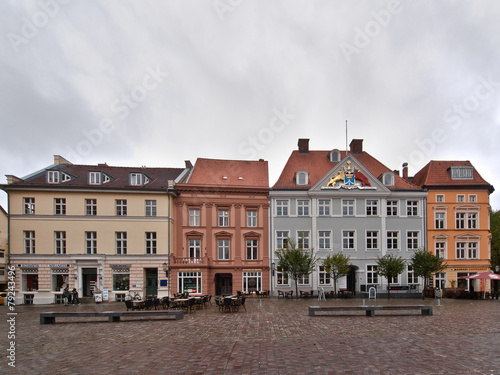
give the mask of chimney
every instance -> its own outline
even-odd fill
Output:
[[[58,164],[56,165],[63,164],[73,164],[70,162],[66,159],[59,155],[54,155],[54,164]]]
[[[406,161],[405,164],[404,162],[402,166],[403,168],[403,176],[402,176],[404,180],[408,181],[408,164]]]
[[[353,139],[350,144],[350,149],[351,153],[355,154],[359,154],[363,153],[363,145],[362,147],[363,140],[361,139]]]
[[[397,170],[392,171],[395,172],[393,173],[399,177],[400,175],[400,172],[401,171]]]
[[[190,160],[185,160],[185,168],[192,169],[193,167],[193,166]]]
[[[302,154],[309,154],[309,139],[299,139],[298,142],[299,153]]]

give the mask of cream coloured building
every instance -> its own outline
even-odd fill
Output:
[[[54,156],[54,164],[23,178],[7,175],[7,184],[1,187],[7,192],[10,217],[10,263],[16,267],[16,303],[27,303],[42,304],[60,302],[63,287],[76,288],[80,297],[94,297],[102,292],[105,300],[113,301],[123,299],[128,291],[137,292],[142,296],[151,295],[163,296],[169,293],[170,287],[163,268],[170,255],[173,237],[173,200],[176,194],[174,186],[188,175],[190,168],[149,168],[113,167],[106,164],[90,165],[75,165],[60,156]]]
[[[5,290],[7,280],[6,259],[7,261],[6,253],[7,255],[8,237],[8,218],[7,213],[1,205],[0,207],[0,291]]]

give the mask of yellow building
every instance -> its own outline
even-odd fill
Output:
[[[6,287],[7,277],[6,262],[7,258],[8,236],[8,218],[7,213],[1,205],[0,208],[0,291],[4,291]]]
[[[164,263],[168,263],[173,237],[173,199],[176,194],[173,186],[188,174],[189,168],[145,168],[112,167],[106,164],[90,165],[75,165],[59,156],[55,156],[54,164],[23,178],[7,175],[8,184],[1,187],[8,193],[10,229],[10,263],[16,267],[16,303],[48,303],[61,302],[62,287],[76,288],[80,297],[90,297],[99,299],[99,294],[109,301],[122,300],[129,290],[145,295],[167,296],[170,287],[165,280]]]
[[[444,289],[454,286],[470,291],[489,290],[489,282],[470,281],[462,277],[485,271],[490,270],[491,248],[490,213],[489,195],[494,191],[494,187],[484,180],[469,161],[431,161],[420,171],[413,178],[412,182],[423,187],[428,191],[427,205],[427,226],[428,240],[427,249],[437,255],[446,259],[448,267],[444,272],[436,274],[434,280],[434,285]]]

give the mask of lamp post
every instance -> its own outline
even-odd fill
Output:
[[[170,297],[170,275],[169,264],[166,262],[165,261],[162,265],[163,270],[167,279],[167,289],[168,297]]]

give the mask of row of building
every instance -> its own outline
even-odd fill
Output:
[[[122,301],[129,291],[145,295],[165,296],[180,292],[215,295],[270,290],[273,294],[294,288],[293,281],[276,266],[275,250],[284,246],[288,238],[294,238],[302,248],[313,249],[320,259],[337,252],[349,255],[352,265],[350,274],[340,280],[340,288],[355,292],[364,292],[374,285],[383,290],[388,281],[377,275],[377,257],[392,253],[409,261],[415,250],[423,247],[446,259],[449,268],[432,279],[433,286],[444,288],[455,282],[468,290],[468,280],[459,277],[487,270],[490,266],[489,196],[494,190],[468,161],[432,161],[410,179],[406,164],[401,172],[389,169],[364,150],[362,140],[352,140],[349,150],[309,150],[309,139],[299,139],[298,150],[292,152],[277,182],[269,189],[267,161],[218,160],[198,158],[194,166],[189,162],[182,168],[113,167],[106,164],[90,165],[75,165],[60,156],[55,156],[53,164],[22,179],[9,174],[3,189],[8,195],[8,213],[0,209],[0,249],[6,263],[15,266],[16,303],[52,303],[60,301],[63,286],[77,289],[81,297],[90,297],[104,290],[104,299]],[[333,290],[333,281],[319,262],[315,271],[298,281],[301,290]],[[409,264],[404,273],[390,283],[418,290],[423,285]]]

